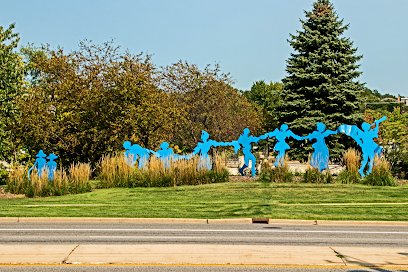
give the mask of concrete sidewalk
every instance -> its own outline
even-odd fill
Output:
[[[248,245],[169,244],[109,245],[102,244],[58,245],[30,244],[28,245],[0,245],[0,265],[15,264],[99,264],[123,264],[156,265],[262,265],[317,266],[344,267],[349,266],[378,267],[391,266],[400,269],[408,269],[408,248],[393,248],[338,247],[316,246],[290,246]]]

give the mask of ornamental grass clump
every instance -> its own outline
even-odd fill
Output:
[[[396,182],[392,174],[391,169],[390,163],[383,157],[380,157],[376,156],[374,160],[374,163],[373,168],[371,173],[366,176],[362,179],[362,183],[364,184],[376,186],[395,186]]]
[[[9,173],[9,175],[7,179],[6,178],[7,191],[13,194],[19,194],[23,193],[27,185],[27,179],[24,178],[27,176],[27,170],[25,167],[18,165],[13,165]]]
[[[54,179],[50,184],[52,185],[53,189],[52,195],[56,195],[54,196],[69,194],[70,192],[70,184],[69,176],[66,172],[66,171],[62,169],[57,169],[59,170],[56,170],[54,175]]]
[[[164,187],[186,185],[194,185],[221,182],[225,182],[229,180],[229,174],[225,167],[225,158],[221,155],[215,154],[211,170],[202,167],[202,162],[200,156],[194,156],[188,159],[184,159],[174,160],[170,159],[164,163],[162,160],[154,156],[151,157],[143,169],[139,169],[136,165],[132,167],[127,162],[123,155],[105,156],[100,163],[100,173],[98,178],[100,181],[99,187],[105,188],[116,187]]]
[[[41,174],[40,176],[37,171],[38,170],[34,170],[31,172],[30,179],[27,183],[28,185],[25,192],[26,196],[30,197],[39,196],[50,196],[52,191],[50,186],[49,185],[48,177],[48,173],[46,169],[44,169]]]
[[[140,181],[139,176],[139,171],[136,164],[134,167],[130,166],[123,155],[115,155],[106,155],[101,158],[99,165],[99,174],[98,178],[100,181],[98,185],[99,188],[128,187],[137,187]]]
[[[290,183],[295,181],[295,176],[293,172],[290,169],[287,163],[287,159],[286,157],[283,166],[273,167],[268,163],[264,163],[262,166],[262,170],[259,178],[261,182],[265,182],[284,183]]]
[[[48,180],[48,171],[46,167],[40,176],[35,168],[30,174],[30,179],[28,179],[28,171],[26,167],[16,165],[12,170],[7,181],[7,191],[14,194],[24,194],[28,197],[32,197],[39,196],[43,197],[50,196],[58,196],[73,193],[79,193],[86,192],[91,190],[90,182],[91,170],[89,164],[78,163],[80,164],[73,164],[68,174],[64,169],[58,169],[55,171],[53,180]]]
[[[356,149],[351,148],[347,150],[346,150],[343,155],[343,164],[346,168],[340,172],[336,180],[338,182],[344,184],[349,184],[360,183],[361,180],[360,175],[358,171],[360,166],[360,153]]]
[[[302,174],[302,178],[301,181],[305,183],[331,183],[333,182],[333,178],[329,171],[320,172],[319,170],[315,168],[310,167]]]
[[[74,163],[70,165],[68,181],[69,179],[70,192],[75,193],[81,193],[91,191],[90,179],[92,174],[92,170],[90,164],[86,163]],[[64,174],[64,171],[61,171],[61,174]],[[54,182],[55,184],[55,179]]]

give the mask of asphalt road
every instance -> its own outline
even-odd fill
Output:
[[[161,244],[165,243],[178,244],[192,244],[196,243],[233,245],[237,244],[252,245],[313,245],[326,246],[399,247],[408,247],[408,228],[403,226],[344,226],[292,225],[242,224],[142,224],[116,223],[51,223],[0,223],[0,244],[27,244],[31,243],[40,244],[70,244],[74,243],[83,244],[139,244],[143,243],[152,244]]]

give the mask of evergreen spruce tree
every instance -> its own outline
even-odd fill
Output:
[[[307,134],[316,129],[316,122],[323,122],[327,125],[327,129],[336,129],[341,123],[354,124],[362,121],[360,94],[364,86],[356,80],[360,74],[357,62],[363,57],[356,54],[357,50],[350,39],[342,35],[349,28],[339,18],[334,10],[333,6],[329,0],[317,0],[313,6],[313,10],[305,13],[307,18],[301,21],[303,27],[302,31],[297,31],[296,35],[291,35],[289,42],[295,51],[287,61],[287,77],[283,79],[284,89],[281,93],[282,104],[279,108],[280,117],[279,122],[288,124],[290,129],[300,135]],[[333,136],[327,141],[332,155],[339,158],[345,147],[351,143],[345,136]],[[305,159],[312,149],[310,143],[292,142],[294,148],[303,145],[301,149],[295,148],[292,153],[296,158]]]

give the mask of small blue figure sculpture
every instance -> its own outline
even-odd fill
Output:
[[[31,172],[35,169],[37,169],[38,175],[41,178],[44,172],[46,164],[46,159],[45,159],[47,155],[42,151],[44,150],[40,150],[36,156],[37,159],[35,160],[34,164],[28,171],[28,178],[30,181],[30,176]]]
[[[134,166],[137,161],[138,163],[138,168],[140,169],[144,168],[150,156],[150,154],[154,154],[155,152],[151,150],[144,148],[141,146],[137,144],[133,144],[133,146],[130,141],[125,141],[123,145],[125,149],[124,155],[129,165]]]
[[[163,142],[162,144],[161,142],[160,148],[156,153],[156,155],[162,162],[164,166],[164,168],[170,168],[171,161],[175,159],[175,155],[176,155],[173,151],[173,149],[169,147],[169,143],[167,142]]]
[[[125,148],[124,156],[126,161],[128,165],[134,166],[137,161],[137,156],[134,156],[131,152],[132,143],[130,141],[126,141],[123,143],[123,147]]]
[[[288,125],[286,124],[282,124],[279,130],[277,127],[274,131],[270,132],[267,134],[269,138],[274,137],[276,138],[277,142],[275,145],[274,150],[278,152],[278,154],[275,161],[275,167],[282,166],[284,165],[284,161],[285,155],[286,150],[290,149],[290,146],[286,143],[286,139],[290,137],[291,137],[297,140],[301,140],[303,139],[299,136],[295,134],[290,130],[288,129]]]
[[[250,130],[247,128],[245,128],[240,136],[237,141],[238,145],[235,145],[235,152],[237,152],[241,145],[244,158],[244,165],[240,168],[239,169],[239,173],[244,176],[244,171],[248,166],[250,161],[252,162],[251,169],[251,173],[252,177],[254,177],[256,173],[256,160],[255,156],[251,153],[252,147],[252,143],[256,143],[260,140],[267,139],[268,135],[268,134],[263,135],[258,137],[250,135]]]
[[[230,143],[222,142],[218,142],[214,140],[209,140],[209,136],[210,136],[206,131],[202,130],[201,137],[201,141],[203,142],[199,142],[193,151],[193,155],[199,155],[200,157],[200,168],[205,168],[209,170],[211,170],[212,166],[211,159],[208,154],[209,150],[210,151],[211,147],[224,146],[228,146],[232,144]]]
[[[346,125],[344,124],[339,127],[338,131],[343,133],[353,138],[360,147],[361,147],[363,160],[360,167],[359,172],[362,177],[372,172],[375,156],[379,156],[383,148],[377,144],[373,139],[378,138],[379,124],[386,120],[386,116],[384,116],[378,120],[374,122],[375,127],[371,129],[371,125],[365,122],[361,125],[362,129],[361,131],[356,125]],[[368,168],[366,172],[364,171],[368,164]]]
[[[321,122],[317,122],[317,130],[313,132],[308,135],[300,138],[310,140],[314,139],[317,141],[311,146],[314,148],[314,152],[312,154],[310,163],[312,167],[317,168],[320,172],[328,168],[329,154],[329,150],[325,142],[325,138],[329,136],[337,133],[337,131],[326,130],[326,125]]]
[[[57,164],[54,160],[58,158],[58,156],[53,153],[52,153],[46,158],[50,161],[47,162],[48,174],[48,179],[49,181],[53,181],[54,179],[55,172],[57,168]]]

